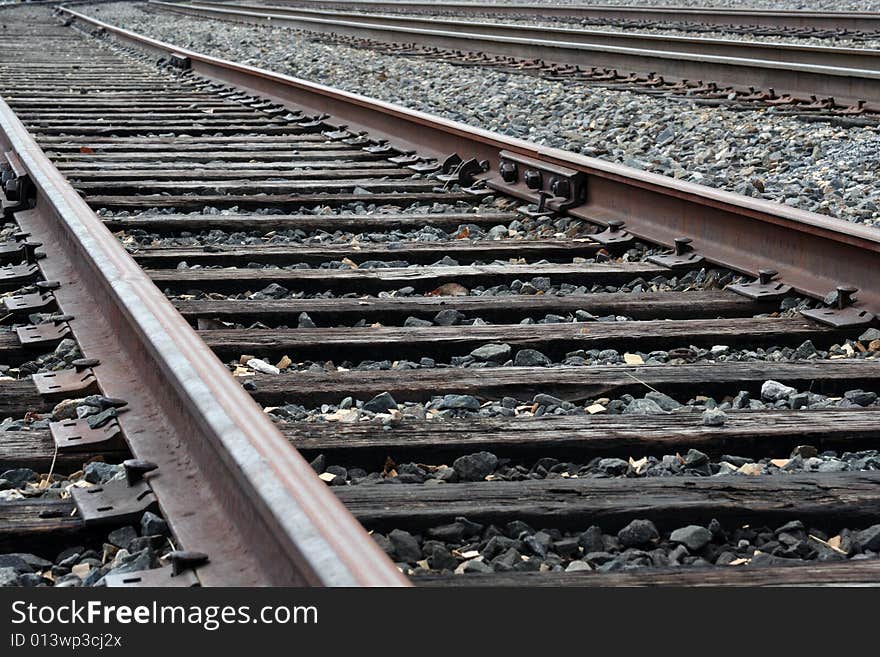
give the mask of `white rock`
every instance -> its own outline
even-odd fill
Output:
[[[250,368],[258,372],[276,375],[280,373],[280,370],[276,367],[260,359],[254,358],[247,361],[246,365]]]

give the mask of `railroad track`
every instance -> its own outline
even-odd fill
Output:
[[[44,10],[8,11],[0,58],[6,220],[3,279],[7,329],[0,335],[8,379],[0,390],[4,421],[0,454],[9,489],[0,504],[0,544],[28,584],[50,577],[58,583],[394,585],[411,580],[421,584],[876,584],[878,580],[877,390],[878,233],[864,227],[529,144],[344,92],[172,47],[62,8],[58,23]]]
[[[800,112],[850,116],[880,112],[880,76],[877,72],[878,50],[687,37],[628,32],[606,32],[390,14],[370,14],[247,4],[149,2],[153,9],[238,22],[289,26],[318,33],[363,40],[362,47],[397,46],[396,54],[421,55],[477,66],[500,66],[562,80],[629,86],[656,93],[666,92],[736,103],[759,102]]]
[[[325,9],[343,9],[362,12],[380,11],[387,12],[444,14],[453,15],[497,16],[517,18],[534,17],[577,20],[596,24],[628,26],[676,26],[709,29],[740,27],[752,33],[762,33],[771,35],[844,33],[849,34],[876,34],[880,26],[880,18],[873,12],[782,11],[751,9],[734,9],[703,7],[654,7],[553,4],[452,2],[439,5],[426,2],[382,2],[371,0],[272,0],[271,4],[288,4]]]

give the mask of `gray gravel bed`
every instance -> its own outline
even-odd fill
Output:
[[[673,99],[575,84],[565,84],[483,68],[469,68],[316,42],[288,29],[239,25],[144,12],[138,5],[112,5],[89,7],[87,11],[108,21],[187,47],[353,91],[506,134],[698,183],[870,225],[880,223],[880,192],[874,178],[880,156],[880,135],[875,127],[843,128],[821,123],[805,123],[771,108],[738,111],[700,105],[690,99]]]
[[[685,17],[680,21],[644,21],[629,19],[619,19],[609,20],[551,16],[539,18],[521,14],[501,14],[491,11],[462,14],[454,8],[442,9],[431,11],[431,16],[459,20],[569,29],[582,29],[590,31],[621,32],[705,38],[772,43],[786,43],[832,47],[877,48],[880,44],[880,37],[860,35],[829,37],[819,37],[811,35],[805,30],[792,30],[790,34],[754,34],[747,26],[719,25],[713,30],[697,25],[698,19]],[[409,14],[407,7],[399,10],[352,10],[357,13],[368,14]],[[275,0],[266,0],[256,3],[270,6],[280,4]]]
[[[699,413],[705,426],[723,426],[727,420],[725,413],[732,410],[810,410],[878,406],[877,392],[857,389],[847,391],[839,398],[796,389],[774,380],[767,380],[762,384],[761,393],[755,398],[745,390],[719,400],[703,395],[679,401],[661,391],[651,390],[641,397],[625,394],[613,399],[605,397],[588,400],[581,405],[564,401],[544,393],[538,393],[533,398],[524,400],[508,397],[481,402],[471,395],[449,394],[434,397],[426,402],[397,402],[387,391],[367,401],[348,397],[335,404],[325,404],[317,408],[309,408],[293,403],[264,409],[268,415],[278,422],[338,422],[345,423],[364,422],[391,427],[403,422],[416,421],[440,422],[461,419],[500,418],[527,418],[551,415],[559,416],[610,415],[661,415]]]
[[[526,461],[519,459],[500,458],[491,452],[483,451],[458,457],[451,464],[419,463],[410,462],[398,464],[387,463],[383,471],[329,464],[321,454],[310,463],[321,479],[331,486],[356,485],[427,485],[485,481],[518,481],[556,479],[585,479],[782,475],[821,472],[880,471],[880,452],[873,450],[839,453],[835,451],[818,452],[814,446],[802,445],[796,448],[788,458],[753,458],[726,454],[715,460],[697,449],[689,449],[685,455],[667,454],[659,458],[652,456],[638,458],[596,457],[586,463],[571,462],[549,457]]]
[[[479,4],[513,5],[518,4],[575,5],[604,5],[666,8],[671,6],[680,7],[742,9],[792,10],[831,11],[880,11],[880,1],[876,0],[718,0],[648,0],[598,0],[594,2],[589,0],[479,0]],[[406,7],[406,0],[400,0],[401,6]]]
[[[720,289],[729,283],[747,280],[726,270],[705,269],[693,270],[681,275],[666,276],[662,274],[648,280],[637,278],[624,285],[594,284],[589,286],[566,283],[554,284],[551,276],[536,276],[526,280],[515,279],[509,283],[488,287],[480,285],[469,288],[454,282],[447,283],[433,290],[434,296],[490,296],[533,295],[540,294],[565,296],[594,293],[679,291]],[[359,298],[364,295],[357,293],[349,293],[338,295],[330,291],[316,293],[290,290],[277,284],[271,284],[260,290],[236,294],[207,293],[194,288],[180,295],[169,289],[164,290],[165,295],[172,299],[249,299],[253,300],[319,298]],[[376,296],[380,298],[415,296],[415,290],[411,285],[388,291],[380,291]],[[791,301],[796,305],[802,302]]]
[[[840,528],[827,532],[794,519],[776,528],[752,524],[726,527],[714,519],[707,525],[684,525],[670,532],[661,531],[648,519],[635,519],[615,533],[595,525],[578,532],[563,532],[555,528],[537,529],[518,519],[501,526],[479,524],[461,516],[450,523],[429,528],[423,533],[412,533],[400,528],[385,533],[373,532],[373,538],[409,576],[453,572],[459,575],[499,572],[567,572],[584,571],[611,572],[645,568],[686,567],[750,567],[805,564],[810,562],[875,559],[880,555],[880,526]]]
[[[59,553],[10,553],[0,554],[0,587],[99,587],[105,585],[104,576],[110,574],[124,574],[163,566],[163,558],[174,549],[170,539],[170,533],[165,520],[150,512],[145,512],[136,526],[129,525],[110,531],[104,542],[91,542],[81,545],[70,546]],[[122,466],[107,466],[107,472],[100,472],[94,468],[88,471],[83,480],[93,483],[104,483],[118,475],[111,475],[112,468]]]
[[[725,345],[715,345],[710,348],[683,345],[674,349],[645,352],[634,349],[624,352],[613,349],[579,349],[566,353],[565,359],[555,359],[538,350],[529,348],[513,348],[507,343],[488,343],[446,361],[425,356],[415,360],[404,359],[364,360],[356,363],[346,360],[337,365],[332,361],[292,361],[287,356],[273,366],[271,359],[262,359],[252,354],[242,355],[239,360],[228,364],[230,370],[244,376],[241,367],[265,373],[308,371],[312,372],[352,371],[412,370],[442,368],[461,368],[484,369],[502,367],[586,367],[629,364],[634,365],[654,365],[696,363],[753,362],[793,362],[803,360],[874,359],[880,357],[880,347],[872,349],[862,343],[863,352],[856,345],[861,344],[851,340],[820,350],[808,339],[796,348],[776,346],[752,349],[733,349]],[[545,324],[578,323],[585,321],[575,316],[570,319],[552,315],[537,322],[525,320],[519,324]],[[430,322],[410,317],[403,325],[408,327],[431,326]],[[621,316],[610,316],[590,321],[625,322],[628,318]],[[306,314],[302,312],[298,328],[308,328],[312,323]],[[472,320],[471,325],[487,325],[481,320]]]

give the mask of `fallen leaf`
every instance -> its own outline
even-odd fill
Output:
[[[747,463],[743,465],[737,470],[742,474],[753,476],[762,474],[762,466],[758,463]]]
[[[91,148],[86,146],[82,146],[79,150],[81,154],[91,154],[95,151]]]
[[[277,369],[285,369],[291,365],[292,361],[286,354],[276,364]]]
[[[828,541],[825,541],[813,535],[809,535],[809,538],[817,542],[842,555],[848,554],[839,547],[840,541],[840,536],[834,537]],[[831,541],[837,538],[836,544],[832,545]]]
[[[86,563],[79,563],[71,568],[71,572],[76,575],[81,579],[84,579],[91,569],[90,565]]]
[[[629,464],[637,474],[641,474],[645,468],[648,461],[647,457],[643,457],[638,460],[634,460],[631,456],[629,459]]]
[[[465,239],[470,237],[470,231],[467,226],[463,226],[461,230],[455,235],[455,239]]]
[[[342,258],[341,262],[349,266],[353,269],[358,269],[359,266],[355,262],[350,259],[346,257]]]
[[[246,365],[246,363],[250,360],[255,358],[255,356],[253,355],[241,355],[239,361],[240,365]]]
[[[769,462],[773,465],[781,469],[782,468],[789,463],[790,459],[773,459]]]
[[[456,283],[446,283],[427,293],[427,295],[434,296],[465,296],[469,294],[468,288]]]

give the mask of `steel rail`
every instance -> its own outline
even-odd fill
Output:
[[[74,317],[69,321],[85,357],[100,360],[92,369],[103,394],[128,400],[130,410],[118,418],[133,456],[159,465],[148,479],[180,548],[206,553],[210,560],[195,571],[202,586],[262,586],[303,585],[332,586],[407,585],[405,578],[248,395],[50,161],[6,103],[0,99],[0,147],[17,155],[36,194],[32,208],[14,214],[21,227],[42,242],[48,256],[39,262],[43,275],[62,284],[54,293],[61,311]]]
[[[871,12],[739,9],[731,9],[704,7],[653,7],[590,5],[564,5],[517,3],[507,4],[489,4],[470,2],[445,2],[441,3],[364,0],[273,0],[300,6],[354,9],[362,11],[393,10],[435,12],[439,10],[467,15],[494,14],[545,17],[646,21],[688,21],[702,24],[725,25],[742,25],[768,27],[793,27],[865,31],[880,29],[880,14]]]
[[[853,68],[771,59],[758,59],[672,50],[658,50],[585,42],[539,39],[532,36],[512,36],[484,33],[482,23],[469,32],[397,25],[382,22],[322,18],[192,4],[167,3],[151,0],[148,5],[181,14],[258,24],[287,25],[312,31],[373,39],[390,43],[413,43],[424,46],[458,49],[529,59],[537,59],[586,67],[607,67],[644,74],[654,73],[676,80],[704,80],[743,88],[755,87],[806,99],[812,96],[833,97],[836,101],[854,105],[865,100],[869,109],[880,111],[880,71],[875,68]]]
[[[499,168],[502,151],[537,160],[544,166],[566,167],[584,176],[587,200],[566,213],[603,225],[622,219],[633,236],[667,246],[680,236],[692,237],[694,248],[711,262],[754,275],[761,269],[778,269],[781,279],[803,293],[820,298],[840,285],[857,286],[861,306],[876,314],[880,311],[880,289],[876,272],[880,270],[880,231],[823,215],[702,186],[520,140],[348,92],[285,75],[212,57],[128,31],[69,9],[62,12],[123,42],[164,57],[174,55],[186,58],[194,74],[315,113],[326,113],[353,130],[368,131],[373,138],[386,138],[390,144],[405,152],[417,149],[422,156],[444,157],[451,153],[485,162],[489,169],[476,178],[500,183]],[[503,192],[528,198],[535,196],[522,185],[502,186]]]
[[[432,17],[395,14],[371,14],[333,10],[305,9],[274,4],[275,0],[269,0],[260,4],[245,2],[224,3],[195,0],[185,3],[194,6],[308,17],[324,18],[373,24],[474,33],[487,36],[499,36],[600,46],[626,47],[635,49],[689,53],[695,55],[714,55],[759,60],[771,60],[779,63],[810,64],[833,67],[870,70],[880,70],[880,50],[875,49],[819,46],[784,42],[752,41],[601,30],[577,29],[467,20],[444,17]]]

